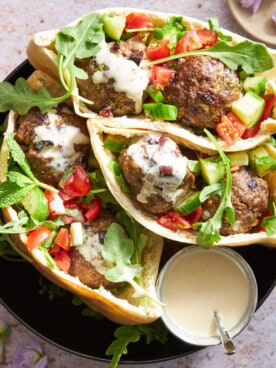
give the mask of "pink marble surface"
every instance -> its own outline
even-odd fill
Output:
[[[153,1],[149,0],[119,1],[64,0],[60,1],[53,0],[43,1],[39,0],[35,2],[31,0],[0,0],[0,80],[4,79],[19,63],[26,59],[25,49],[32,34],[38,31],[59,27],[92,10],[110,6],[130,6],[140,8],[179,13],[205,20],[212,16],[218,15],[221,26],[245,36],[248,36],[235,22],[227,7],[226,0],[198,0],[194,1],[186,0],[165,0]],[[238,350],[236,354],[231,356],[224,355],[221,346],[209,347],[188,356],[162,363],[148,364],[148,368],[171,368],[175,367],[192,368],[200,367],[205,368],[233,368],[237,367],[246,368],[272,368],[276,366],[276,290],[275,288],[265,302],[255,314],[253,319],[247,327],[235,340]],[[11,363],[17,352],[25,346],[30,337],[40,343],[48,357],[53,359],[48,366],[54,368],[73,368],[77,367],[86,368],[101,368],[108,367],[108,363],[102,363],[82,358],[58,348],[35,335],[14,318],[4,307],[0,305],[0,319],[5,321],[12,326],[11,333],[7,347],[7,363],[3,366],[12,367]],[[134,368],[143,365],[130,365]],[[123,364],[126,368],[131,366]]]

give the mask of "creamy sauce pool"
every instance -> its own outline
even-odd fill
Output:
[[[226,329],[231,330],[242,318],[247,308],[249,297],[249,286],[246,277],[241,269],[224,255],[206,250],[200,252],[192,253],[179,258],[168,271],[163,281],[161,294],[162,300],[166,305],[166,313],[173,322],[181,328],[193,334],[203,337],[207,337],[219,334],[213,314],[216,309],[221,314]]]

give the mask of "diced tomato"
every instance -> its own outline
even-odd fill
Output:
[[[274,95],[266,95],[268,96],[263,96],[266,102],[263,114],[259,122],[254,125],[251,129],[246,130],[242,136],[243,139],[246,139],[254,137],[259,131],[261,126],[261,122],[268,119],[269,118],[276,103],[276,96]]]
[[[76,200],[72,199],[65,202],[64,203],[66,209],[74,211],[74,214],[68,214],[68,213],[62,216],[63,222],[66,224],[70,224],[74,222],[85,222],[85,219],[83,215],[83,206],[75,201]]]
[[[166,67],[155,65],[153,65],[151,73],[151,83],[154,85],[159,85],[166,86],[169,82],[175,72],[174,70]]]
[[[262,121],[257,122],[252,128],[248,129],[247,128],[242,136],[242,139],[246,139],[254,137],[259,131],[260,130],[261,122]]]
[[[65,214],[65,209],[62,198],[60,196],[58,193],[54,193],[48,190],[47,189],[44,193],[47,199],[48,203],[48,207],[50,215],[55,216],[57,216]]]
[[[153,46],[149,45],[149,46],[147,49],[146,54],[147,56],[151,61],[161,59],[170,56],[170,50],[168,46],[169,42],[170,41],[166,39],[157,45]]]
[[[43,226],[39,226],[39,227],[29,232],[27,242],[27,246],[29,250],[30,251],[31,251],[35,248],[38,247],[43,244],[44,241],[50,236],[51,232],[51,230]]]
[[[62,248],[66,251],[69,251],[72,245],[71,237],[69,229],[65,228],[61,228],[58,233],[54,240],[54,244],[55,244]]]
[[[261,121],[263,121],[269,118],[272,112],[272,110],[276,103],[276,95],[269,95],[267,96],[263,96],[263,97],[265,100],[266,101],[264,110],[263,114],[261,118]]]
[[[227,144],[231,145],[235,143],[244,133],[246,129],[246,127],[242,121],[232,112],[230,112],[225,115],[223,115],[220,122],[216,126],[216,130],[218,134]]]
[[[202,216],[203,212],[203,210],[202,206],[199,206],[198,208],[188,215],[184,216],[184,217],[191,225],[199,221]]]
[[[91,205],[87,206],[87,210],[84,214],[85,218],[89,221],[93,221],[100,213],[101,209],[101,200],[98,198],[97,198],[92,201]]]
[[[59,247],[57,244],[55,244],[53,245],[49,248],[49,254],[53,256],[54,256],[61,251],[60,245]]]
[[[191,224],[182,216],[178,213],[172,210],[171,210],[157,218],[157,222],[161,225],[165,227],[175,231],[180,230],[191,228]]]
[[[199,30],[191,30],[186,33],[179,41],[176,47],[176,49],[175,53],[178,54],[187,52],[204,48],[208,48],[213,46],[218,40],[218,34],[211,31],[212,30],[205,29],[201,29]]]
[[[128,29],[134,29],[147,28],[151,28],[153,27],[153,23],[151,21],[149,17],[143,14],[133,13],[131,13],[127,15],[126,20],[126,24],[125,28]]]
[[[70,268],[70,258],[67,252],[63,250],[61,250],[58,254],[53,257],[55,258],[53,258],[58,267],[63,271],[67,273],[69,273],[68,272]]]
[[[218,34],[211,31],[212,30],[204,29],[198,29],[200,30],[196,30],[197,35],[199,38],[203,47],[204,48],[208,48],[214,46],[214,44],[216,44],[218,40]]]
[[[78,197],[87,195],[91,189],[91,185],[89,179],[89,177],[85,170],[83,166],[79,165],[77,165],[72,169],[74,170],[68,169],[71,171],[65,173],[61,180],[59,184],[60,188],[62,188],[63,192],[64,192],[70,196],[74,197]]]
[[[200,39],[195,30],[190,30],[181,38],[177,44],[175,53],[178,54],[194,50],[201,49],[203,45],[202,44]]]

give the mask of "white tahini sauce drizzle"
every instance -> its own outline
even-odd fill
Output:
[[[83,144],[89,144],[89,137],[82,133],[78,127],[60,123],[60,116],[57,115],[55,110],[52,110],[47,113],[49,124],[42,125],[35,128],[35,136],[34,143],[47,142],[50,144],[45,145],[40,152],[40,155],[46,158],[54,158],[49,164],[50,165],[59,171],[64,171],[68,166],[71,161],[77,161],[81,154],[81,152],[76,152],[74,145]]]
[[[109,69],[95,72],[92,77],[95,84],[105,83],[112,78],[114,81],[114,87],[117,92],[124,92],[127,96],[135,101],[136,113],[138,114],[142,112],[143,94],[149,83],[150,74],[148,69],[137,65],[134,61],[128,59],[123,56],[119,56],[111,52],[107,44],[104,41],[101,45],[101,50],[96,55],[96,61],[99,65],[103,64]]]
[[[137,200],[142,203],[147,203],[147,198],[153,194],[157,194],[159,192],[164,199],[168,202],[173,201],[174,203],[176,199],[181,193],[183,189],[179,189],[187,172],[187,166],[188,160],[185,156],[177,155],[178,150],[175,142],[166,137],[160,145],[159,141],[162,135],[156,134],[151,134],[129,146],[127,152],[134,162],[140,167],[143,174],[143,186],[137,197]],[[168,176],[160,174],[160,166],[167,166],[172,168],[172,175]],[[150,139],[151,144],[148,143]]]
[[[105,274],[108,269],[108,268],[105,261],[104,260],[101,255],[103,247],[103,243],[102,245],[99,240],[99,235],[100,234],[96,233],[89,232],[85,238],[85,240],[83,244],[78,247],[78,250],[85,260],[93,265],[99,273],[104,274]]]

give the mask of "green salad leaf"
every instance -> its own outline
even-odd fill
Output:
[[[214,58],[218,59],[231,69],[236,71],[239,67],[248,74],[252,74],[256,72],[262,72],[270,69],[275,65],[272,57],[265,45],[260,43],[249,41],[251,40],[246,40],[231,46],[224,41],[219,41],[211,48],[196,50],[174,55],[151,62],[151,65],[158,64],[184,57],[202,55],[208,55]]]

